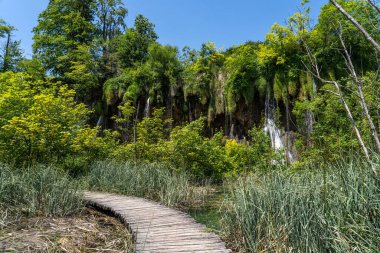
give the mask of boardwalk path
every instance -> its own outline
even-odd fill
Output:
[[[110,212],[119,217],[124,223],[128,225],[134,236],[136,245],[136,252],[141,253],[147,253],[196,252],[212,253],[217,252],[223,253],[232,252],[226,248],[225,245],[216,234],[205,232],[205,226],[196,223],[195,220],[185,213],[169,208],[157,203],[141,198],[102,193],[86,192],[85,198],[90,204]]]

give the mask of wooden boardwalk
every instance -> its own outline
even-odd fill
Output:
[[[224,244],[217,235],[207,232],[205,226],[198,223],[188,215],[184,213],[145,199],[105,193],[85,192],[85,199],[89,204],[110,212],[121,219],[129,228],[133,234],[136,246],[136,252],[141,253],[158,253],[191,252],[226,253],[231,251],[226,248]]]

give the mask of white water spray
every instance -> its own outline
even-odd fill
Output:
[[[278,151],[282,151],[285,147],[284,143],[281,137],[281,133],[279,128],[276,125],[274,116],[274,112],[276,108],[276,105],[274,99],[270,97],[269,90],[267,93],[265,104],[265,126],[264,130],[269,136],[271,140],[271,145],[274,150]],[[286,155],[289,161],[294,161],[292,153],[288,150],[286,150]]]
[[[102,114],[99,118],[97,122],[97,126],[99,127],[103,125],[104,119],[104,115]]]
[[[265,118],[266,116],[265,122],[265,126],[264,131],[269,135],[271,140],[272,148],[276,150],[284,149],[284,145],[282,140],[280,136],[280,131],[277,127],[275,123],[274,116],[275,104],[273,99],[271,99],[268,92],[266,99],[265,106]]]
[[[145,117],[149,117],[150,113],[150,97],[149,97],[146,103],[145,110],[144,108],[144,113]]]

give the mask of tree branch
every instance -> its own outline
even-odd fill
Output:
[[[368,41],[375,47],[376,51],[378,51],[380,54],[380,46],[365,29],[360,23],[345,10],[344,9],[343,7],[336,2],[336,0],[330,0],[330,1],[346,18],[363,34],[367,40]]]
[[[380,15],[380,7],[376,5],[374,1],[371,0],[367,0],[367,1]]]

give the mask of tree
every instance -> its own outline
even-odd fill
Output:
[[[117,36],[122,34],[126,27],[125,18],[128,12],[124,5],[123,1],[119,0],[97,0],[96,15],[97,18],[96,25],[99,34],[101,35],[102,41],[103,54],[106,54],[108,50],[108,45],[110,40]]]
[[[158,36],[154,30],[154,24],[150,22],[147,18],[141,15],[138,15],[135,20],[134,27],[127,29],[125,34],[124,34],[115,40],[115,45],[116,43],[118,57],[122,63],[122,67],[127,68],[132,67],[136,64],[146,61],[148,57],[148,51],[149,45],[153,43],[157,40]]]
[[[176,94],[179,83],[180,76],[182,69],[179,61],[177,56],[178,54],[178,50],[176,47],[159,45],[158,43],[153,43],[148,47],[149,56],[146,63],[147,67],[145,67],[153,72],[154,81],[148,86],[146,91],[148,96],[155,102],[166,107],[169,111],[170,117],[172,116],[172,108],[173,98]]]
[[[39,16],[37,26],[33,29],[34,35],[34,40],[33,49],[35,57],[41,60],[47,71],[61,78],[64,78],[64,74],[70,71],[72,65],[71,60],[67,55],[72,55],[73,51],[77,50],[80,45],[90,45],[94,38],[95,32],[95,26],[93,23],[94,18],[95,4],[94,0],[87,1],[65,0],[51,0],[48,5],[47,9],[42,12]]]
[[[352,16],[335,0],[330,0],[330,1],[346,18],[363,34],[367,41],[369,41],[378,52],[379,54],[380,52],[380,45],[369,33],[356,19]],[[368,1],[371,5],[377,7],[376,9],[378,12],[378,7],[371,1]]]
[[[372,0],[367,0],[367,1],[380,15],[380,7]]]
[[[23,59],[23,52],[20,47],[20,41],[13,41],[12,38],[12,32],[16,30],[15,29],[14,27],[7,24],[2,20],[0,18],[0,38],[5,37],[5,39],[4,48],[2,49],[3,53],[0,56],[0,71],[3,72],[10,71],[14,71],[18,70],[18,65]]]
[[[113,77],[117,72],[118,59],[117,59],[114,45],[111,43],[114,38],[122,34],[125,30],[126,26],[125,22],[125,18],[128,12],[124,5],[123,1],[119,0],[96,0],[97,7],[96,8],[96,23],[97,33],[100,37],[101,52],[100,67],[100,72],[101,83],[103,83],[109,78]]]
[[[226,91],[228,112],[233,113],[236,109],[238,103],[245,102],[247,105],[251,103],[256,91],[257,91],[261,88],[255,85],[260,78],[259,67],[257,62],[256,45],[242,45],[234,50],[234,51],[226,60],[225,66],[228,72],[228,76],[225,89]]]
[[[91,51],[90,46],[80,45],[68,55],[71,65],[69,70],[65,74],[65,78],[72,86],[76,91],[77,96],[82,101],[90,102],[95,96],[93,93],[98,89],[99,89],[98,70],[99,67]]]

